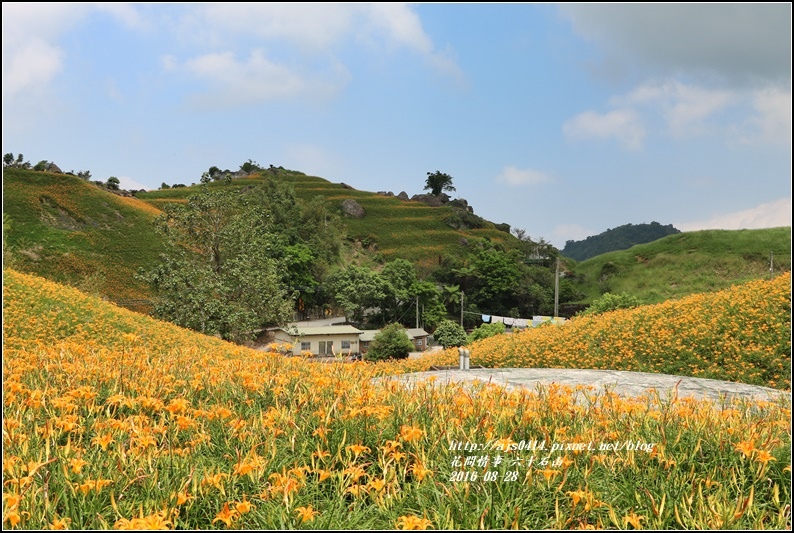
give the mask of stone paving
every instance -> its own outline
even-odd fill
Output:
[[[556,369],[509,368],[501,369],[439,370],[400,375],[391,378],[410,384],[435,376],[437,383],[455,382],[479,380],[504,386],[508,389],[519,387],[535,389],[538,384],[546,386],[552,383],[574,387],[578,385],[592,385],[600,392],[606,389],[625,397],[635,397],[640,396],[654,389],[659,393],[661,398],[665,398],[677,388],[678,398],[692,397],[696,399],[708,398],[713,400],[732,399],[764,400],[771,401],[784,397],[791,398],[791,393],[765,387],[710,379],[637,372],[602,370]]]

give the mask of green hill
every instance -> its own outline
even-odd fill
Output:
[[[522,243],[510,233],[496,228],[495,224],[450,205],[433,207],[417,201],[404,201],[396,197],[352,189],[342,184],[332,183],[320,177],[309,176],[297,171],[278,170],[273,173],[278,178],[292,184],[298,197],[307,200],[319,196],[326,200],[329,212],[340,213],[342,202],[347,199],[355,200],[364,210],[363,218],[344,217],[348,241],[375,253],[379,253],[385,261],[400,258],[410,260],[426,273],[439,263],[440,259],[446,256],[458,256],[467,254],[467,243],[484,238],[504,244],[508,248],[518,248]],[[137,197],[156,207],[162,207],[165,203],[184,200],[194,191],[194,187],[184,187],[138,193]],[[271,170],[245,178],[234,179],[229,186],[221,181],[209,183],[211,187],[232,187],[241,188],[263,182]],[[472,229],[455,229],[466,226]]]
[[[74,176],[8,168],[3,173],[4,213],[11,221],[4,239],[12,253],[6,257],[15,268],[99,294],[136,309],[136,301],[150,297],[149,287],[133,277],[140,267],[153,266],[164,244],[152,230],[151,222],[165,203],[184,201],[196,188],[184,187],[138,193],[138,198],[120,197]],[[790,227],[760,230],[684,232],[629,249],[600,255],[569,267],[571,276],[566,279],[583,296],[580,301],[587,304],[605,292],[632,294],[649,304],[690,294],[719,290],[735,283],[769,276],[769,251],[774,255],[775,271],[790,270],[791,236]],[[275,169],[227,183],[214,181],[208,186],[242,188],[264,182],[269,173],[291,184],[300,198],[307,200],[323,198],[329,214],[340,214],[343,200],[354,199],[364,210],[363,218],[343,217],[348,242],[343,262],[391,260],[400,257],[414,262],[425,277],[447,257],[464,258],[480,238],[512,248],[530,247],[490,222],[449,204],[439,207],[359,190],[294,171]]]
[[[34,273],[55,281],[75,286],[85,291],[104,295],[135,309],[135,300],[144,299],[150,295],[148,285],[133,278],[139,267],[150,267],[163,248],[162,240],[152,231],[151,222],[159,212],[149,204],[135,198],[116,195],[74,176],[8,168],[3,171],[3,208],[10,225],[4,239],[11,252],[7,259],[19,270]]]
[[[644,303],[654,303],[691,294],[719,290],[740,282],[769,277],[770,251],[773,257],[774,272],[791,271],[791,227],[748,230],[708,230],[674,234],[650,243],[633,246],[627,250],[606,253],[577,264],[572,270],[574,287],[586,295],[583,302],[589,302],[606,292],[617,293],[627,292],[637,297]]]
[[[569,240],[561,251],[562,255],[578,261],[583,261],[607,252],[627,249],[634,245],[648,243],[672,234],[681,233],[671,225],[664,226],[655,221],[648,224],[626,224],[603,232],[580,241]]]

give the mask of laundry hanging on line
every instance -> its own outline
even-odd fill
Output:
[[[564,323],[567,319],[563,317],[539,316],[535,316],[531,319],[521,318],[505,317],[494,315],[482,315],[482,319],[484,323],[503,323],[507,326],[516,328],[536,327],[546,322],[551,322],[555,324],[559,324]]]

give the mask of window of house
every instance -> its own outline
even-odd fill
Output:
[[[301,351],[311,351],[311,342],[302,341],[301,344]]]
[[[361,347],[365,349],[369,347],[370,341],[361,341]]]
[[[341,349],[345,350],[349,350],[350,348],[350,341],[348,340],[342,340],[341,343]]]

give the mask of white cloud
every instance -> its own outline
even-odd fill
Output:
[[[211,35],[216,42],[226,42],[240,35],[253,35],[259,39],[284,40],[307,51],[324,52],[354,30],[356,15],[362,10],[362,6],[354,4],[316,3],[257,3],[216,3],[199,6],[198,14],[202,28],[197,35]]]
[[[3,3],[2,8],[3,21],[2,26],[2,90],[4,106],[12,107],[12,100],[18,97],[29,97],[46,92],[47,86],[63,68],[64,52],[56,43],[62,33],[70,29],[85,12],[85,8],[78,5],[71,7],[65,4],[11,3]]]
[[[462,73],[454,60],[450,50],[437,51],[430,37],[425,33],[419,17],[408,5],[401,3],[375,3],[367,5],[367,16],[372,26],[371,35],[383,36],[394,46],[404,46],[417,52],[435,69],[443,74],[451,76],[459,81],[463,78]]]
[[[640,149],[645,135],[645,131],[636,112],[630,109],[620,109],[601,114],[592,111],[588,111],[580,114],[566,122],[563,126],[564,134],[570,139],[586,139],[593,138],[602,140],[615,139],[625,147],[634,150]]]
[[[513,166],[507,166],[502,171],[495,179],[497,182],[504,183],[513,186],[517,186],[537,184],[553,181],[549,176],[541,172],[530,169],[519,169]]]
[[[369,17],[377,32],[384,32],[388,39],[398,44],[407,46],[423,53],[429,54],[433,52],[433,43],[424,31],[419,17],[404,4],[396,3],[376,3],[368,5]]]
[[[345,69],[338,64],[330,73],[321,75],[313,74],[302,74],[293,69],[274,62],[267,58],[263,49],[254,49],[246,60],[239,61],[232,52],[214,53],[203,55],[187,60],[182,67],[188,72],[208,82],[211,88],[208,93],[196,96],[193,100],[196,105],[215,107],[227,107],[300,97],[313,97],[326,98],[331,96],[349,81],[349,75]],[[163,62],[171,69],[178,68],[173,59],[167,59]]]
[[[704,122],[708,117],[724,109],[738,99],[737,94],[724,90],[711,90],[670,79],[662,82],[649,82],[639,86],[633,90],[626,96],[613,98],[611,103],[624,105],[641,104],[648,104],[659,110],[664,117],[668,127],[673,135],[681,136],[701,130]]]
[[[787,146],[791,144],[791,91],[780,86],[771,85],[762,90],[732,89],[712,89],[692,84],[686,84],[674,79],[647,81],[637,86],[625,94],[612,97],[608,102],[615,110],[602,114],[592,110],[581,113],[563,125],[564,131],[568,138],[616,139],[629,148],[635,149],[641,146],[646,133],[645,124],[652,124],[648,131],[653,132],[652,126],[658,122],[664,123],[666,131],[674,138],[686,138],[696,135],[714,134],[745,143],[754,142],[778,143]]]
[[[91,4],[98,11],[108,13],[128,27],[135,29],[142,29],[147,26],[143,18],[133,4],[127,3],[105,2],[98,2]]]
[[[745,229],[754,229],[789,226],[792,224],[792,203],[791,198],[783,198],[772,202],[761,204],[752,208],[728,214],[716,215],[710,218],[696,221],[674,223],[675,227],[683,231],[695,231],[709,229],[724,229],[728,230]]]
[[[147,190],[151,188],[127,176],[118,176],[120,184],[120,188],[126,190],[138,190],[143,189]]]
[[[276,43],[284,41],[309,56],[333,57],[338,48],[351,39],[355,39],[377,52],[384,46],[394,49],[406,48],[419,54],[433,68],[445,75],[460,79],[461,73],[448,50],[438,51],[410,4],[398,3],[347,4],[339,3],[229,3],[225,4],[209,4],[198,7],[195,17],[186,15],[183,33],[201,36],[203,45],[208,42],[215,47],[232,48],[232,44],[241,41],[240,36],[251,36]]]
[[[46,86],[62,69],[62,62],[63,54],[62,50],[39,39],[32,38],[8,57],[3,53],[2,86],[2,95],[5,105],[8,99],[14,99],[18,96],[42,91]]]
[[[2,7],[2,84],[3,106],[10,110],[19,109],[20,105],[39,110],[51,104],[50,88],[59,73],[63,71],[67,58],[66,53],[59,43],[62,35],[71,31],[93,10],[106,12],[129,26],[136,27],[141,25],[141,18],[130,4],[117,4],[27,3],[3,2]]]
[[[755,92],[752,97],[753,106],[756,112],[755,116],[751,118],[751,127],[755,128],[760,138],[765,141],[775,143],[781,143],[786,146],[790,146],[792,139],[792,95],[790,90],[787,91],[776,87],[772,87]]]

